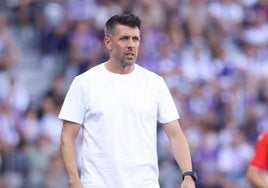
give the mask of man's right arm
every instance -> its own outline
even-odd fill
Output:
[[[68,180],[70,188],[82,188],[82,186],[79,175],[78,171],[78,167],[77,160],[75,143],[76,139],[81,127],[79,124],[67,121],[63,121],[63,123],[61,135],[61,146],[60,144],[61,153],[64,165],[68,178]]]

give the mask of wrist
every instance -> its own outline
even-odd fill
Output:
[[[72,180],[69,180],[69,185],[76,185],[81,183],[80,179],[76,179]]]
[[[72,188],[83,188],[83,187],[80,181],[76,181],[76,182],[69,183],[69,187]]]
[[[186,180],[190,180],[189,179],[195,182],[197,181],[197,175],[195,171],[187,171],[183,173],[182,176],[182,181]]]

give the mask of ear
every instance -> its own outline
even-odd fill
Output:
[[[109,51],[112,49],[111,44],[111,39],[109,37],[105,36],[104,39],[104,43],[106,47]]]

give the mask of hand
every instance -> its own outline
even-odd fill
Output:
[[[181,188],[195,188],[195,183],[191,176],[185,176],[184,180],[182,181]]]

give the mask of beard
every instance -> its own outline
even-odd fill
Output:
[[[121,60],[120,63],[121,66],[124,67],[129,67],[133,65],[134,65],[135,61],[133,60]]]
[[[136,56],[130,57],[132,58],[128,57],[126,57],[125,55],[119,59],[121,60],[119,61],[121,66],[124,67],[129,67],[134,65],[136,61]]]

